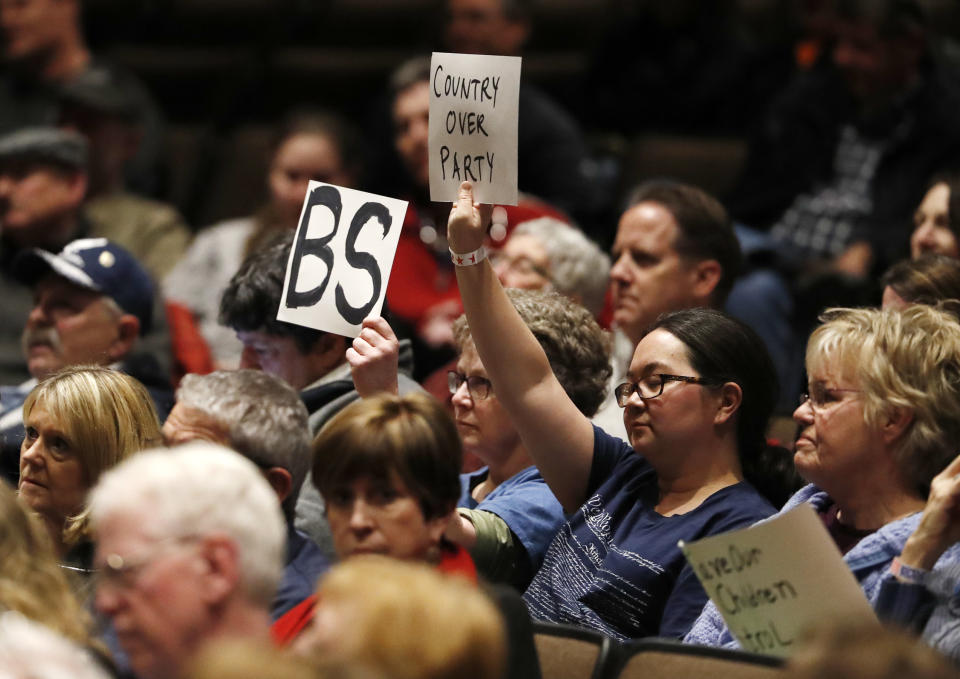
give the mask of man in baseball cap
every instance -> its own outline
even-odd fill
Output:
[[[162,419],[172,406],[173,398],[169,382],[155,361],[144,355],[132,356],[133,349],[139,337],[150,328],[154,299],[154,289],[149,275],[129,252],[101,237],[74,240],[56,254],[36,247],[22,251],[13,263],[13,276],[33,289],[34,305],[27,318],[22,337],[22,346],[31,379],[17,386],[0,386],[0,457],[5,476],[12,474],[22,436],[22,402],[37,382],[67,366],[82,364],[113,366],[141,380],[149,390]]]

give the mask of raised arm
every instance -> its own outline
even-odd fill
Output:
[[[530,454],[550,488],[566,512],[572,512],[584,502],[593,456],[593,430],[590,421],[577,409],[553,374],[546,356],[539,343],[527,327],[504,292],[488,261],[484,260],[473,266],[456,266],[458,283],[472,339],[499,401],[504,405]],[[489,211],[474,204],[471,185],[466,181],[461,187],[458,201],[451,210],[448,226],[448,237],[451,249],[457,253],[468,253],[480,248],[484,241]]]

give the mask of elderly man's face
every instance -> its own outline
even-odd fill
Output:
[[[144,526],[150,523],[145,515],[118,512],[106,517],[97,527],[97,546],[94,565],[100,575],[95,596],[96,609],[111,619],[120,644],[129,657],[132,668],[141,679],[157,679],[179,675],[178,668],[189,659],[208,634],[214,622],[211,617],[205,566],[198,539],[156,539],[144,534]]]
[[[71,172],[47,165],[21,161],[8,161],[0,165],[0,224],[5,234],[19,241],[23,238],[34,241],[39,234],[34,234],[78,209],[83,199],[86,187],[85,176],[81,173]]]
[[[107,365],[122,358],[129,345],[121,336],[121,320],[124,316],[104,295],[78,286],[55,274],[48,274],[36,284],[34,291],[35,306],[28,316],[22,339],[22,345],[29,371],[36,378],[41,379],[66,366],[81,364]]]

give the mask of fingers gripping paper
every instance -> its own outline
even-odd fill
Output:
[[[277,320],[288,322],[351,337],[358,335],[363,318],[380,313],[407,206],[407,202],[359,191],[310,181],[290,255]]]
[[[710,598],[719,610],[734,636],[745,650],[787,657],[804,630],[827,620],[843,620],[851,623],[878,624],[871,607],[815,511],[808,505],[803,505],[778,517],[749,528],[703,539],[693,543],[680,543],[681,548]]]
[[[429,146],[430,195],[433,202],[456,202],[459,185],[464,181],[472,182],[476,202],[516,205],[518,200],[517,176],[518,117],[521,57],[513,57],[433,53],[430,75]]]

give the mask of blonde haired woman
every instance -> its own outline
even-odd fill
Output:
[[[811,335],[805,356],[810,388],[793,415],[801,430],[796,444],[794,460],[798,473],[811,484],[797,492],[781,511],[787,511],[806,501],[816,509],[870,602],[876,602],[882,577],[918,523],[932,481],[954,456],[960,436],[960,325],[953,316],[929,306],[917,305],[901,311],[890,309],[831,309],[821,317],[823,323]],[[715,605],[709,603],[684,641],[713,646],[736,646]]]
[[[38,514],[49,535],[55,552],[68,565],[85,572],[91,557],[86,500],[87,491],[94,486],[102,473],[138,451],[160,444],[161,438],[157,413],[145,387],[132,377],[111,369],[99,367],[69,367],[51,376],[34,388],[24,403],[25,437],[21,448],[19,492],[21,501]]]

